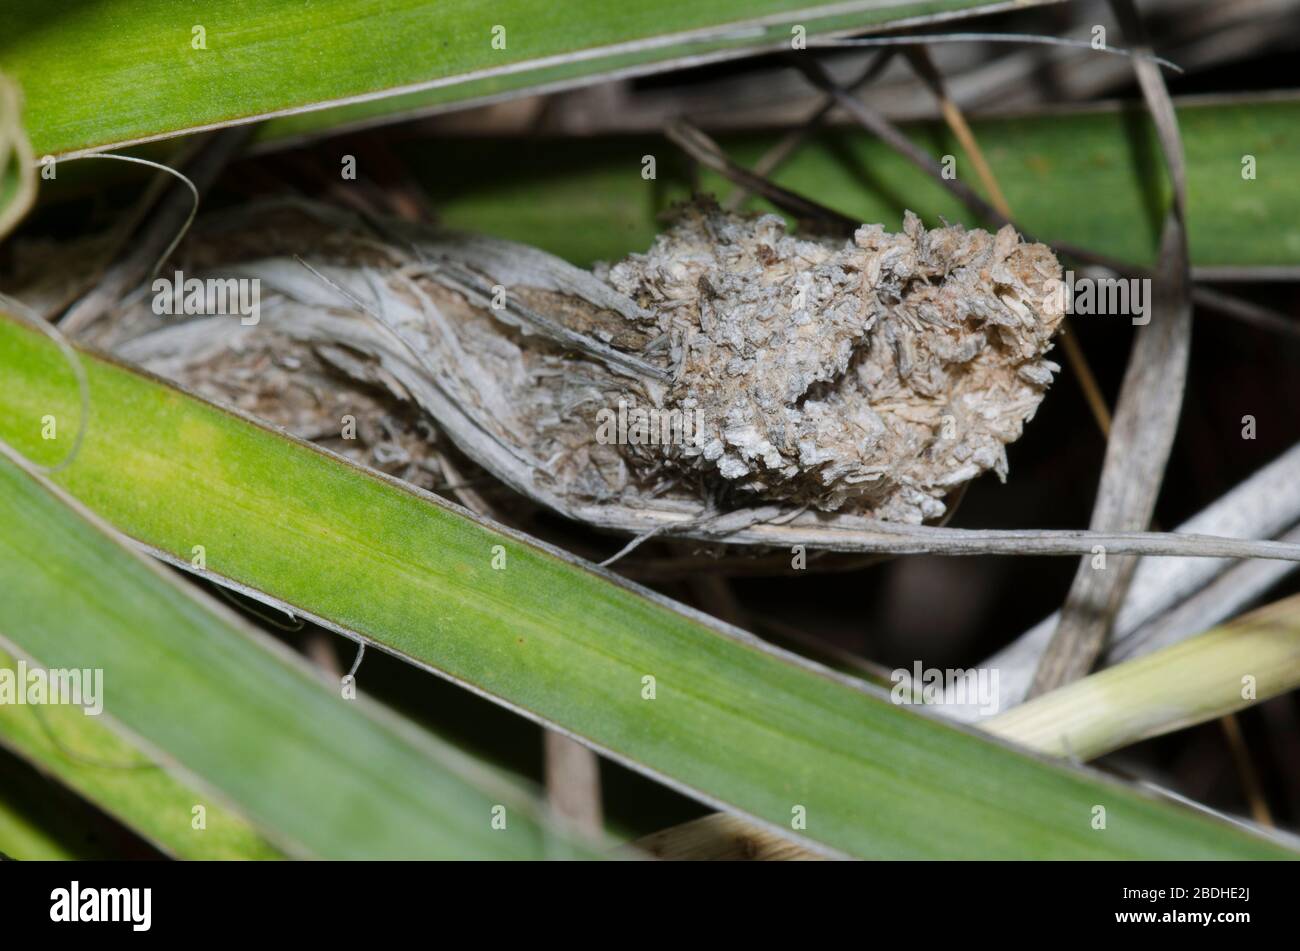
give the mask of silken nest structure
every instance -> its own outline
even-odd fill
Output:
[[[108,0],[53,13],[21,0],[0,11],[0,809],[0,853],[16,858],[1292,859],[1300,852],[1296,685],[1300,682],[1300,433],[1296,432],[1300,102],[1290,85],[1300,3],[942,2],[578,4],[562,22],[529,4],[262,4],[196,18],[177,4]]]

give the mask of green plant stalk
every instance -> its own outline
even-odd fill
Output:
[[[564,730],[615,758],[700,799],[845,854],[867,857],[1234,857],[1290,855],[1281,845],[1086,771],[1045,761],[890,703],[885,694],[832,675],[516,534],[506,533],[436,499],[103,359],[85,356],[92,411],[81,453],[57,478],[73,494],[138,541],[178,563],[189,564],[197,544],[206,551],[206,570],[263,592],[299,613],[361,637],[548,725]],[[0,436],[37,462],[52,463],[66,448],[77,420],[78,397],[72,374],[51,342],[27,327],[0,319]],[[41,441],[41,418],[50,414],[63,421],[60,441]],[[1096,804],[1107,809],[1106,829],[1092,828]]]
[[[34,0],[9,0],[0,9],[0,66],[22,84],[29,98],[28,128],[37,154],[63,155],[117,146],[260,117],[286,116],[277,135],[301,135],[334,125],[373,121],[381,117],[627,72],[669,68],[705,57],[790,47],[792,24],[803,24],[810,35],[892,24],[932,22],[936,18],[1003,6],[986,0],[920,0],[911,3],[876,0],[670,0],[643,6],[579,0],[560,5],[539,0],[348,0],[233,0],[199,9],[184,0],[112,0],[52,7]],[[332,105],[332,114],[300,115]]]
[[[300,658],[207,599],[200,597],[166,570],[123,544],[107,527],[0,446],[0,588],[7,592],[0,610],[0,647],[50,668],[101,670],[105,720],[148,757],[110,758],[125,751],[110,744],[84,751],[73,744],[88,737],[74,725],[66,735],[58,733],[79,710],[56,715],[49,723],[63,755],[99,761],[104,771],[155,773],[149,761],[163,762],[186,778],[186,785],[158,783],[152,774],[129,793],[156,796],[165,839],[183,832],[202,837],[194,807],[233,803],[285,854],[327,858],[537,858],[580,854],[534,821],[538,806],[516,787],[363,698],[345,699]],[[8,712],[2,727],[11,736],[15,726]],[[208,791],[195,802],[189,783]],[[499,814],[505,816],[505,828],[492,825]]]
[[[1087,761],[1127,745],[1223,716],[1300,687],[1300,596],[1293,596],[1265,607],[1189,640],[1094,674],[1000,714],[981,724],[985,731],[1054,756],[1071,756]]]

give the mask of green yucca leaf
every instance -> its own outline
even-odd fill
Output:
[[[84,444],[74,462],[56,477],[68,491],[144,545],[186,566],[202,545],[208,571],[266,593],[295,611],[360,636],[520,712],[568,731],[619,760],[695,796],[840,853],[868,857],[1235,857],[1288,855],[1282,845],[1081,769],[1043,760],[890,702],[885,693],[831,674],[517,534],[500,530],[446,504],[99,357],[84,356],[91,406]],[[0,436],[37,462],[52,463],[65,451],[78,415],[78,390],[61,354],[46,338],[7,318],[0,321]],[[38,640],[44,595],[26,606],[33,618],[22,644]],[[41,420],[50,415],[64,422],[59,441],[41,440]],[[1105,829],[1093,828],[1098,805],[1106,811]],[[347,781],[349,767],[338,766],[331,783]],[[248,724],[240,742],[260,734]]]

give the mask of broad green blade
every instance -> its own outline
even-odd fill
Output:
[[[980,725],[986,731],[1052,755],[1093,759],[1113,750],[1234,712],[1300,687],[1300,595],[1267,606],[1186,641],[1099,672],[1002,713]]]
[[[1300,598],[1299,594],[1257,610],[1186,641],[1096,673],[979,723],[980,730],[1052,756],[1088,761],[1137,742],[1221,717],[1300,687]],[[797,847],[775,840],[764,830],[720,812],[648,835],[636,844],[655,857],[679,859],[734,858],[774,851],[798,857]]]
[[[104,719],[132,738],[131,744],[80,745],[98,738],[74,722],[80,710],[54,710],[46,725],[63,754],[100,760],[102,772],[141,772],[141,782],[86,790],[111,805],[117,796],[152,796],[162,830],[142,828],[162,844],[179,835],[224,837],[228,848],[250,850],[246,831],[220,828],[221,810],[208,813],[209,830],[193,829],[194,807],[232,802],[287,854],[331,858],[535,858],[575,854],[533,820],[530,800],[497,776],[363,699],[344,700],[338,687],[326,685],[302,660],[217,606],[200,599],[164,569],[128,548],[48,483],[24,469],[0,447],[0,647],[47,668],[100,671]],[[8,710],[0,726],[15,747],[32,746],[30,724]],[[131,745],[171,764],[187,783],[161,781]],[[494,810],[505,818],[504,828],[494,828]],[[196,799],[188,782],[209,791]],[[56,759],[36,754],[42,764]]]
[[[201,6],[181,0],[111,0],[53,5],[39,0],[8,0],[0,9],[0,67],[21,82],[29,99],[28,127],[37,154],[67,154],[167,136],[259,117],[300,113],[334,105],[333,114],[289,117],[272,135],[297,135],[321,128],[537,88],[554,88],[605,75],[638,72],[792,45],[792,25],[802,25],[810,35],[895,24],[931,22],[945,16],[1010,6],[985,0],[669,0],[640,6],[597,0],[494,0],[243,0]]]
[[[675,146],[656,135],[586,139],[502,139],[396,143],[396,148],[425,186],[441,221],[454,228],[488,233],[542,248],[581,266],[646,250],[663,227],[662,214],[691,194],[692,174]],[[1136,264],[1151,265],[1169,193],[1162,166],[1150,158],[1159,151],[1147,114],[1107,107],[1086,111],[1047,111],[1016,118],[973,121],[972,126],[1013,207],[1039,239],[1071,242]],[[1198,268],[1294,268],[1300,264],[1300,180],[1286,173],[1300,152],[1300,96],[1248,95],[1201,103],[1183,101],[1178,111],[1187,156],[1190,250]],[[866,222],[898,230],[906,207],[934,225],[941,219],[979,225],[948,193],[872,137],[853,129],[834,129],[815,137],[775,173],[775,181]],[[74,196],[141,172],[126,163],[90,162],[69,165],[41,194],[52,200]],[[959,175],[966,169],[964,154],[941,124],[922,123],[906,126],[913,139],[935,155],[954,154]],[[777,133],[720,136],[721,144],[741,163],[750,166],[779,139]],[[732,187],[713,172],[700,170],[700,189],[724,197]],[[642,179],[644,155],[656,156],[656,180]],[[1242,178],[1244,155],[1255,158],[1256,178]],[[166,162],[167,151],[155,146],[148,156]],[[752,209],[771,210],[755,199]]]
[[[423,180],[441,221],[451,227],[489,233],[540,247],[582,266],[647,249],[663,226],[661,212],[690,195],[691,176],[676,147],[659,137],[616,137],[586,140],[479,140],[403,143],[400,148],[408,166]],[[1152,264],[1170,194],[1153,129],[1145,112],[1110,108],[974,121],[973,130],[1019,221],[1040,240],[1068,242],[1137,264]],[[1195,267],[1295,266],[1300,263],[1300,178],[1290,173],[1300,152],[1300,96],[1243,97],[1221,102],[1180,104],[1178,116],[1186,154],[1190,251]],[[833,129],[814,137],[775,172],[774,181],[859,220],[899,231],[904,209],[911,209],[935,226],[940,220],[980,225],[951,195],[872,136],[855,129]],[[954,155],[958,177],[974,177],[961,149],[941,123],[908,125],[910,137],[934,156]],[[732,158],[749,168],[779,139],[774,133],[718,137]],[[732,187],[712,171],[700,170],[700,190],[726,197]],[[640,176],[643,155],[655,155],[657,179],[649,182]],[[1254,156],[1255,178],[1243,178],[1243,156]]]
[[[1279,844],[1091,773],[1042,760],[890,702],[885,694],[830,674],[518,535],[503,532],[448,505],[101,358],[85,357],[92,406],[83,447],[58,480],[85,503],[145,545],[184,565],[204,545],[207,570],[268,594],[298,612],[367,639],[542,722],[562,728],[620,761],[711,803],[850,855],[870,857],[1234,857],[1290,855]],[[0,436],[38,462],[54,463],[73,437],[79,404],[73,376],[51,341],[15,321],[0,319]],[[58,440],[41,441],[42,416],[63,421]],[[342,765],[325,785],[352,780]],[[1094,828],[1099,806],[1105,810],[1105,828]]]

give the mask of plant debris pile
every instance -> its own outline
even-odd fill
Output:
[[[311,438],[339,445],[339,418],[350,404],[386,420],[387,430],[367,434],[368,462],[427,485],[435,480],[448,440],[470,461],[533,500],[581,521],[638,533],[697,522],[721,511],[767,503],[911,523],[941,518],[948,494],[987,470],[1007,475],[1006,444],[1018,438],[1059,368],[1045,357],[1063,317],[1051,291],[1061,269],[1047,246],[1024,243],[1011,227],[994,234],[952,226],[928,230],[909,212],[902,234],[866,224],[846,243],[787,235],[782,219],[728,214],[709,201],[687,205],[649,251],[588,273],[540,251],[506,241],[357,216],[296,200],[240,209],[201,222],[181,249],[186,274],[260,281],[262,320],[249,327],[228,316],[164,318],[151,311],[147,292],[133,295],[87,333],[89,342]],[[602,438],[602,422],[621,407],[699,420],[681,439]],[[414,428],[412,410],[433,423]]]
[[[700,412],[705,432],[697,445],[665,448],[665,458],[683,474],[719,478],[760,499],[789,500],[829,511],[845,510],[913,523],[944,515],[943,496],[986,470],[1007,475],[1005,445],[1020,437],[1058,367],[1044,357],[1063,316],[1049,292],[1061,269],[1047,246],[1023,243],[1009,225],[996,234],[954,226],[928,231],[908,212],[902,234],[887,234],[880,225],[862,226],[846,247],[789,236],[781,219],[770,214],[754,220],[723,213],[710,204],[690,207],[646,255],[633,255],[608,271],[608,282],[642,306],[652,327],[666,338],[673,383],[664,400],[675,409]]]

